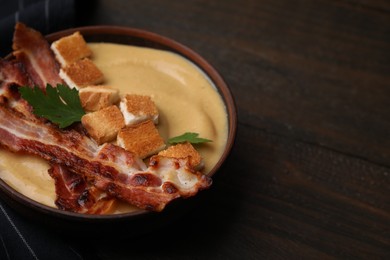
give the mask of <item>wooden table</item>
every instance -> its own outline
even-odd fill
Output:
[[[218,1],[203,0],[165,1],[150,0],[136,1],[105,0],[97,2],[88,13],[78,14],[77,25],[110,24],[142,28],[173,38],[198,52],[219,70],[227,82],[235,98],[238,109],[238,132],[236,143],[229,159],[215,177],[213,187],[204,193],[205,202],[177,221],[162,229],[135,239],[119,240],[104,246],[89,245],[88,254],[105,259],[131,259],[140,257],[147,259],[213,259],[360,258],[373,259],[390,257],[390,7],[389,1],[347,0],[298,0],[240,0]]]
[[[189,213],[168,225],[141,236],[123,239],[113,237],[105,242],[90,240],[77,243],[74,247],[84,259],[276,259],[307,258],[316,259],[337,258],[390,259],[390,1],[381,0],[226,0],[144,1],[102,0],[79,3],[76,21],[78,26],[103,24],[127,26],[149,30],[172,38],[192,48],[213,64],[226,80],[235,98],[238,109],[238,132],[236,142],[230,157],[215,177],[212,188],[200,194],[201,203],[197,204]]]

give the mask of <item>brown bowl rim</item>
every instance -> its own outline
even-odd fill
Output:
[[[95,25],[91,26],[76,27],[55,32],[45,36],[48,41],[52,42],[62,37],[78,31],[85,37],[99,35],[113,35],[135,37],[155,43],[164,46],[170,50],[186,58],[195,64],[209,77],[216,87],[224,102],[228,118],[228,137],[224,151],[217,163],[207,175],[213,176],[227,159],[234,145],[237,129],[237,113],[235,101],[229,88],[224,80],[214,67],[199,54],[188,47],[172,39],[153,32],[141,29],[129,27],[106,25]],[[80,219],[100,221],[116,219],[122,219],[132,217],[138,217],[152,212],[144,210],[139,210],[132,212],[116,214],[98,215],[91,215],[65,211],[42,204],[20,193],[8,185],[4,180],[0,179],[0,186],[7,195],[19,203],[24,204],[34,209],[50,215],[59,216],[66,219]]]

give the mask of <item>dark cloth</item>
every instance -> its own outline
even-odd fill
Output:
[[[74,23],[75,13],[75,0],[0,0],[0,30],[1,34],[0,41],[0,56],[2,57],[11,52],[12,39],[15,23],[19,21],[39,31],[43,34],[46,34],[66,28],[72,27]]]
[[[0,259],[16,260],[21,259],[27,260],[32,259],[54,259],[59,260],[76,259],[83,259],[83,258],[75,247],[56,234],[49,231],[24,218],[6,205],[6,204],[0,201]]]

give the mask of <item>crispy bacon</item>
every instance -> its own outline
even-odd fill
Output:
[[[23,86],[24,85],[29,85],[29,86],[33,84],[31,80],[25,70],[23,65],[20,61],[13,59],[0,59],[0,88],[4,90],[13,85]]]
[[[53,54],[50,49],[49,44],[45,39],[40,32],[28,27],[21,23],[16,23],[13,41],[13,54],[24,66],[33,83],[41,87],[45,87],[47,83],[51,84],[53,86],[64,83],[59,76],[59,66],[56,61]]]
[[[55,201],[58,208],[63,210],[88,214],[106,214],[113,211],[113,206],[115,203],[115,199],[102,192],[88,183],[84,176],[71,172],[67,168],[57,164],[53,164],[49,170],[49,174],[54,179],[57,197]]]
[[[147,169],[143,162],[131,153],[113,144],[104,144],[101,148],[91,139],[73,130],[62,131],[52,125],[36,121],[30,121],[7,107],[0,105],[0,144],[13,152],[22,152],[37,155],[51,162],[65,166],[72,172],[81,174],[90,180],[98,188],[110,195],[125,201],[140,208],[149,210],[160,211],[171,201],[179,197],[187,197],[195,195],[198,191],[211,186],[211,179],[199,172],[194,172],[188,165],[188,160],[153,156],[150,165]]]
[[[13,108],[24,115],[32,120],[43,120],[37,118],[32,112],[32,107],[25,100],[20,98],[20,94],[17,87],[24,86],[33,86],[33,83],[29,76],[25,70],[23,64],[19,61],[13,58],[9,58],[0,60],[0,103],[8,106]]]

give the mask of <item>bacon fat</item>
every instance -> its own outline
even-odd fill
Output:
[[[89,184],[87,180],[82,175],[71,172],[65,167],[58,164],[53,164],[49,170],[50,177],[54,178],[57,197],[55,202],[58,208],[63,210],[88,214],[106,214],[112,212],[116,200],[105,193],[99,190],[95,187]]]
[[[50,49],[49,44],[40,32],[28,27],[21,23],[17,23],[15,27],[13,42],[13,54],[24,66],[27,72],[34,83],[42,88],[43,88],[48,84],[55,86],[63,83],[62,79],[59,76],[59,66],[56,61],[53,54]]]
[[[28,86],[33,85],[31,80],[25,70],[23,65],[20,61],[13,59],[0,59],[0,87],[4,90],[10,86],[15,85],[21,86],[26,85]]]

